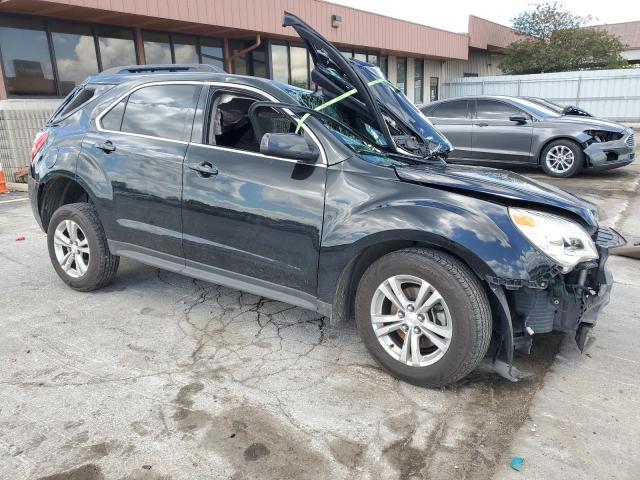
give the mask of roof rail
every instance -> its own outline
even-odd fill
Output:
[[[149,65],[133,65],[114,67],[103,71],[99,75],[129,74],[152,73],[157,73],[166,72],[170,73],[191,72],[225,73],[222,69],[216,66],[207,64],[151,64]]]

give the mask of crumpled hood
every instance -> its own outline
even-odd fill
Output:
[[[577,215],[581,218],[594,230],[597,226],[597,209],[593,204],[552,185],[541,182],[504,170],[484,167],[449,165],[421,165],[419,166],[401,166],[395,167],[396,173],[401,180],[462,193],[469,192],[474,192],[492,197],[519,202],[525,202],[567,211]]]

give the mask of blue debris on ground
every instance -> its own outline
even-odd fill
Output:
[[[520,472],[522,468],[525,461],[526,460],[522,457],[512,457],[511,462],[511,467],[515,470],[519,472]]]

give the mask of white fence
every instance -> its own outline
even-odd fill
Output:
[[[640,122],[640,68],[628,69],[566,72],[526,75],[510,75],[453,79],[443,83],[442,98],[447,98],[471,95],[500,95],[541,97],[563,105],[572,105],[581,107],[596,116],[621,121]]]
[[[8,182],[14,182],[19,179],[15,175],[17,171],[22,169],[30,164],[30,152],[35,135],[42,127],[45,121],[59,104],[61,100],[42,99],[44,100],[6,100],[0,101],[0,162]]]

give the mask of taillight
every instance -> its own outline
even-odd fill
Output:
[[[31,159],[32,163],[42,148],[46,143],[48,139],[48,134],[42,131],[37,133],[32,147],[31,154]]]

